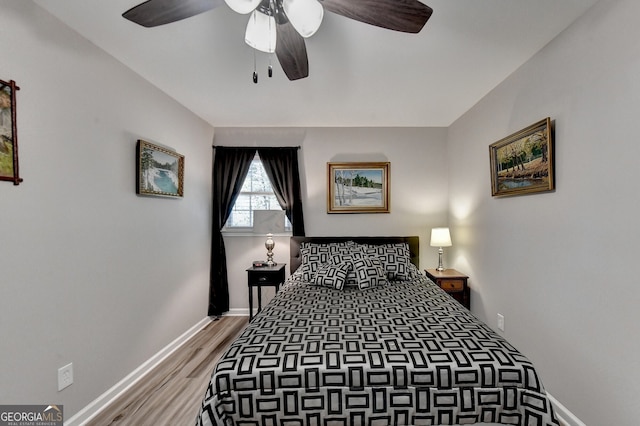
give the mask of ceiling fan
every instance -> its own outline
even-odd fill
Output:
[[[245,35],[245,42],[255,49],[275,54],[289,80],[295,80],[307,77],[309,72],[307,53],[304,39],[314,34],[319,27],[325,10],[338,14],[351,19],[387,29],[411,33],[417,33],[422,29],[433,12],[431,8],[416,0],[148,0],[124,12],[122,17],[145,27],[153,27],[181,20],[211,10],[225,3],[238,13],[251,14]],[[257,75],[254,71],[254,82],[257,82]]]

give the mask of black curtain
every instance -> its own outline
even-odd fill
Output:
[[[256,148],[214,147],[213,176],[213,196],[211,264],[209,299],[208,316],[219,315],[229,310],[229,296],[225,246],[221,231],[231,212],[256,152]]]
[[[298,159],[298,147],[263,148],[229,147],[214,147],[213,176],[213,218],[210,286],[208,315],[220,315],[229,310],[229,296],[225,245],[221,231],[231,212],[257,150],[277,198],[292,224],[294,236],[305,236],[304,227]]]
[[[277,148],[258,148],[258,154],[269,178],[280,206],[284,209],[287,216],[292,225],[292,232],[294,236],[305,236],[301,194],[301,187],[299,175],[298,154],[298,147],[279,147]]]

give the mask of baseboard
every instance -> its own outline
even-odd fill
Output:
[[[560,422],[561,426],[587,426],[581,420],[572,413],[569,410],[550,394],[547,395],[553,406],[556,414]]]
[[[225,313],[224,316],[249,316],[249,309],[247,308],[234,308]]]
[[[133,385],[187,341],[212,321],[212,318],[206,317],[158,352],[119,382],[96,399],[68,420],[64,422],[64,426],[80,426],[85,424],[93,418],[102,410],[123,393],[127,391]]]

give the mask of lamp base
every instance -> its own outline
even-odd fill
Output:
[[[275,266],[276,264],[273,260],[273,248],[275,247],[275,243],[272,238],[273,234],[269,233],[268,235],[267,233],[267,239],[265,243],[265,248],[267,248],[267,258],[266,265],[269,266]]]
[[[266,265],[269,266],[274,266],[277,264],[273,259],[273,253],[271,249],[270,248],[267,252],[267,258]]]
[[[444,248],[440,247],[438,252],[439,254],[439,258],[438,267],[435,269],[440,272],[441,272],[445,270],[445,269],[443,266],[443,249]]]

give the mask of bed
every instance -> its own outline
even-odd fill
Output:
[[[290,277],[278,293],[232,344],[217,364],[205,393],[197,425],[271,425],[275,426],[332,425],[348,426],[409,425],[443,425],[485,423],[546,426],[559,424],[539,377],[530,361],[419,271],[419,237],[291,237]]]

